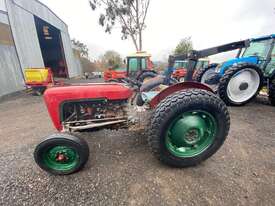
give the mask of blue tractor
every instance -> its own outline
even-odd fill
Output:
[[[263,86],[267,86],[271,104],[275,107],[275,34],[271,35],[258,38],[246,40],[246,45],[244,48],[240,48],[237,57],[220,64],[213,64],[205,68],[198,70],[194,76],[194,80],[208,85],[218,92],[219,95],[222,100],[229,105],[243,105],[247,103],[257,95]]]

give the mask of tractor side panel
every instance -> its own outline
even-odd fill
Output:
[[[156,96],[151,100],[150,104],[151,108],[155,108],[160,102],[168,96],[178,91],[188,89],[201,89],[209,91],[213,93],[214,93],[212,89],[209,87],[207,85],[196,82],[183,82],[171,86],[162,91]]]
[[[220,70],[220,75],[223,76],[227,69],[231,66],[235,64],[242,63],[249,63],[257,65],[258,63],[258,57],[254,56],[250,57],[238,58],[232,59],[230,60],[225,62],[224,64],[223,62],[222,68]]]
[[[44,95],[44,100],[53,123],[57,130],[62,130],[61,117],[60,117],[62,106],[64,102],[88,100],[96,100],[100,99],[113,100],[126,100],[131,97],[133,93],[131,89],[122,85],[118,84],[89,84],[85,85],[78,85],[62,87],[58,87],[47,89]]]

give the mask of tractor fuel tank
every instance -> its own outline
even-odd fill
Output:
[[[61,87],[55,87],[47,89],[44,95],[44,100],[53,123],[57,130],[62,130],[61,116],[62,106],[63,104],[68,102],[83,101],[89,101],[98,100],[102,99],[107,101],[122,100],[127,100],[132,96],[133,92],[131,89],[121,84],[114,84],[116,83],[108,84],[104,83],[100,84],[96,83],[90,84],[83,84],[73,85]]]

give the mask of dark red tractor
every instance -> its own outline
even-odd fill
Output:
[[[207,159],[215,153],[222,145],[227,137],[230,125],[230,117],[226,106],[213,92],[210,88],[203,84],[192,82],[186,82],[175,84],[160,91],[153,90],[147,91],[139,89],[147,85],[140,85],[128,78],[128,83],[121,84],[117,83],[113,83],[74,85],[62,87],[51,88],[46,91],[44,95],[44,99],[49,113],[55,127],[59,132],[50,136],[36,147],[34,154],[35,161],[41,168],[53,174],[63,175],[73,173],[80,170],[84,166],[88,159],[89,155],[89,147],[85,140],[76,136],[74,132],[88,131],[92,131],[100,129],[110,129],[116,130],[122,128],[130,128],[136,125],[142,123],[147,126],[146,133],[149,147],[154,155],[162,162],[171,166],[178,167],[185,167],[194,166]],[[142,109],[137,110],[136,98],[139,94],[143,99]],[[155,82],[162,84],[160,80],[163,77],[156,77],[143,84],[151,85]],[[176,58],[170,58],[170,64],[172,64]],[[189,69],[194,66],[191,60]],[[140,116],[148,116],[141,119]],[[144,119],[148,119],[147,123]]]
[[[105,82],[116,82],[120,83],[125,81],[125,78],[130,78],[137,81],[142,82],[157,76],[157,72],[153,69],[154,66],[152,61],[151,60],[151,54],[150,54],[146,52],[141,51],[137,52],[127,56],[126,59],[125,64],[126,62],[126,68],[117,68],[109,69],[104,72],[104,78]]]

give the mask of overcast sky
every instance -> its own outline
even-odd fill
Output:
[[[151,0],[151,4],[146,22],[147,28],[144,32],[144,49],[152,54],[154,60],[162,60],[173,50],[181,38],[191,36],[194,44],[195,49],[201,49],[243,39],[275,33],[275,0]],[[115,29],[111,35],[104,33],[103,29],[98,23],[98,13],[90,9],[88,0],[40,0],[55,12],[68,25],[71,38],[76,38],[89,46],[91,58],[95,58],[102,54],[107,50],[115,50],[124,55],[134,52],[133,42],[120,40],[120,28]],[[218,62],[222,57],[215,57]]]

